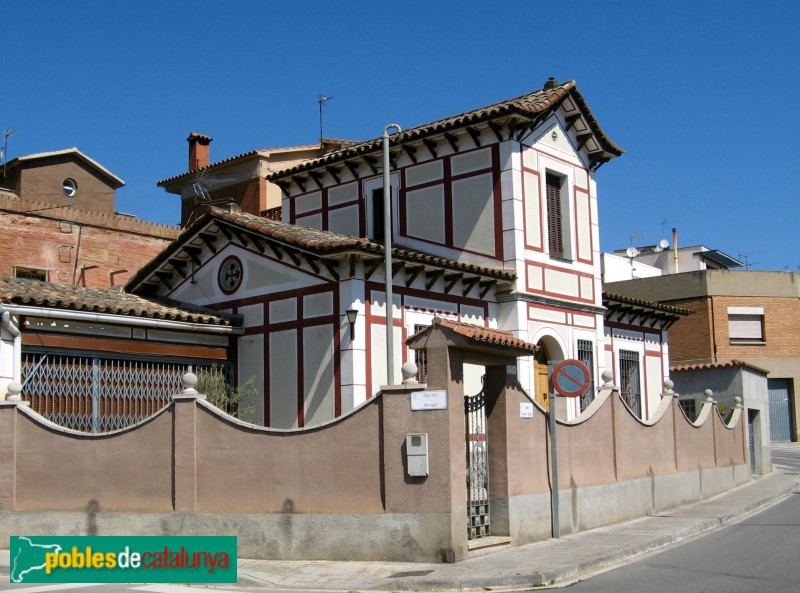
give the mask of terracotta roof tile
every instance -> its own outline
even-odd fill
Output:
[[[737,360],[731,360],[726,362],[704,363],[693,363],[681,365],[670,366],[670,372],[674,372],[711,369],[720,368],[745,367],[768,375],[770,371],[743,361]]]
[[[438,317],[434,317],[432,325],[424,329],[408,338],[409,340],[428,331],[433,327],[437,325],[448,329],[473,341],[494,345],[526,350],[532,352],[538,351],[538,346],[527,342],[514,336],[512,332],[507,330],[494,329]]]
[[[234,326],[239,319],[233,316],[185,306],[178,306],[174,303],[141,297],[110,288],[93,288],[44,282],[33,280],[0,276],[0,301],[11,304],[110,314],[135,317],[142,317],[211,325]]]
[[[603,291],[603,298],[604,304],[608,301],[614,301],[620,303],[633,305],[674,314],[675,315],[686,316],[694,314],[694,310],[677,307],[654,301],[649,301]]]
[[[603,147],[604,151],[614,156],[619,156],[625,152],[609,139],[602,130],[586,104],[574,81],[569,81],[564,83],[551,85],[546,88],[469,111],[412,128],[390,136],[390,143],[396,145],[410,140],[419,139],[460,127],[508,115],[519,114],[529,116],[536,115],[550,108],[558,105],[561,100],[570,95],[575,99]],[[305,161],[292,167],[268,175],[267,179],[274,180],[334,162],[378,151],[382,146],[382,136],[329,154],[316,159]]]

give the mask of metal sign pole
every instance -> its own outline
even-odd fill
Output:
[[[551,506],[552,536],[555,538],[560,538],[559,499],[556,435],[556,392],[551,384],[550,389],[549,411],[548,416],[550,441],[551,459]],[[552,379],[554,362],[548,363],[550,374]]]

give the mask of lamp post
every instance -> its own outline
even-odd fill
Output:
[[[392,238],[392,207],[390,177],[389,132],[391,128],[397,129],[395,133],[401,133],[401,127],[396,124],[389,124],[384,128],[383,137],[383,192],[384,214],[385,284],[386,316],[387,369],[387,385],[394,385],[393,360],[393,311],[392,276],[392,256],[391,252]]]

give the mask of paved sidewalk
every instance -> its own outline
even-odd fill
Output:
[[[799,492],[797,476],[775,471],[767,476],[755,478],[752,482],[710,499],[630,522],[500,551],[452,564],[381,562],[360,562],[239,560],[239,586],[328,590],[415,590],[424,591],[447,590],[471,590],[512,586],[531,587],[569,581],[602,568],[740,519],[754,511],[778,501],[795,491]],[[0,552],[0,572],[7,574],[9,564],[8,549]]]

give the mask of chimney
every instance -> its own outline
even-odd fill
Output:
[[[189,164],[188,171],[190,172],[210,165],[210,152],[209,145],[213,138],[204,135],[192,132],[187,138],[189,145]]]
[[[559,84],[555,77],[549,77],[544,86],[544,90],[551,90],[556,88]]]

